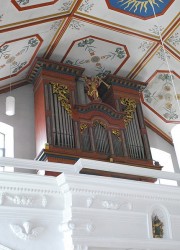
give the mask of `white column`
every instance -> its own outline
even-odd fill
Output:
[[[171,133],[173,141],[176,154],[179,165],[180,168],[180,124],[179,124],[177,125],[176,125],[172,128]]]

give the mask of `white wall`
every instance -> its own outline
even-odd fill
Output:
[[[148,136],[150,144],[150,147],[156,148],[164,151],[170,154],[171,155],[174,168],[175,172],[180,172],[179,166],[177,160],[176,154],[173,146],[163,139],[158,135],[150,129],[148,128],[147,127]]]
[[[28,85],[21,87],[17,89],[13,90],[11,94],[15,97],[16,101],[16,106],[15,110],[16,114],[13,116],[6,116],[5,113],[5,104],[6,98],[9,94],[10,93],[0,94],[0,122],[6,123],[14,127],[14,157],[18,158],[33,159],[34,159],[35,155],[35,144],[34,121],[34,102],[33,85],[28,84]]]

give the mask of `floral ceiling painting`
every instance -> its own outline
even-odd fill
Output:
[[[115,67],[117,72],[127,60],[129,58],[129,54],[127,49],[125,45],[120,44],[112,42],[107,40],[92,36],[88,36],[76,41],[71,45],[63,60],[63,62],[71,65],[78,66],[82,67],[86,69],[86,74],[91,75],[95,75],[101,77],[105,77],[106,75],[114,73],[114,69]],[[79,58],[74,60],[76,52],[78,51]]]
[[[180,90],[179,79],[178,75],[174,72],[173,71],[171,75],[168,71],[157,71],[151,78],[149,81],[148,87],[144,90],[143,95],[143,103],[147,106],[162,119],[166,122],[168,123],[173,122],[179,122],[180,120]]]
[[[26,37],[21,39],[10,41],[5,43],[0,46],[0,58],[1,62],[0,67],[0,73],[1,77],[0,78],[1,80],[10,77],[19,73],[23,70],[29,65],[39,49],[42,43],[42,39],[39,35],[35,35],[35,36]]]

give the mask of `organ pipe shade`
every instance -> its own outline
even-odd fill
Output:
[[[15,97],[11,96],[7,96],[9,97],[6,97],[6,115],[11,116],[13,116],[15,113]]]

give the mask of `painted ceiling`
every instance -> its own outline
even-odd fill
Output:
[[[149,83],[141,97],[145,117],[153,124],[169,136],[171,127],[180,122],[180,107],[179,103],[180,97],[180,66],[179,62],[180,56],[180,41],[179,0],[50,0],[12,0],[8,1],[0,0],[0,91],[2,92],[10,83],[19,86],[28,79],[28,72],[36,57],[39,57],[78,66],[85,68],[85,74],[89,76],[93,76],[97,75],[103,77],[110,73],[116,75]]]

